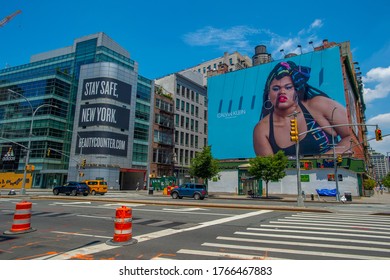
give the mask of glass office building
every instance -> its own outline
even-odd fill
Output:
[[[48,188],[72,180],[104,178],[112,189],[131,189],[136,183],[146,179],[148,167],[151,121],[154,86],[153,81],[138,75],[138,64],[130,56],[128,52],[104,33],[97,33],[74,40],[74,45],[32,56],[28,64],[0,70],[0,181],[1,187],[16,189],[20,187],[27,160],[29,166],[26,184],[26,188]],[[29,145],[29,158],[27,155]]]

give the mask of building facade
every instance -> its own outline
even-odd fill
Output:
[[[31,144],[29,163],[35,166],[31,174],[32,178],[27,187],[46,188],[72,180],[78,180],[102,178],[107,180],[111,189],[134,189],[137,182],[144,183],[147,178],[148,170],[151,123],[153,112],[153,81],[139,75],[137,63],[131,59],[128,52],[104,33],[97,33],[74,40],[73,45],[33,56],[28,64],[0,70],[0,112],[2,116],[0,122],[0,144],[3,150],[11,146],[20,151],[13,169],[1,170],[15,174],[15,180],[26,166],[26,153],[24,148]],[[17,188],[21,185],[17,184],[13,188]],[[28,132],[31,125],[31,134]]]
[[[226,51],[223,56],[204,62],[193,67],[191,67],[179,72],[180,73],[191,71],[200,73],[203,77],[203,85],[207,85],[207,81],[208,77],[214,76],[222,73],[231,72],[242,69],[247,68],[252,66],[252,61],[247,55],[243,55],[236,51],[230,54]]]
[[[174,101],[173,94],[164,90],[161,86],[155,85],[155,102],[153,130],[152,135],[153,139],[153,143],[150,151],[151,155],[150,177],[153,178],[169,177],[174,175],[174,133],[175,129],[174,124]]]
[[[373,171],[373,178],[378,182],[380,182],[389,172],[389,158],[383,154],[379,153],[372,149],[370,149],[369,152],[370,157],[371,161],[371,167]]]
[[[335,145],[341,140],[336,136],[327,137],[320,135],[314,135],[312,139],[318,139],[322,146],[326,144],[327,153],[302,152],[302,148],[311,148],[309,142],[299,144],[300,180],[302,184],[302,189],[305,193],[312,192],[317,188],[339,188],[339,193],[350,192],[354,195],[362,194],[362,182],[366,175],[366,167],[370,163],[367,151],[367,129],[365,125],[363,92],[362,85],[359,81],[356,66],[351,54],[349,42],[335,43],[324,40],[321,46],[317,47],[311,52],[298,55],[290,55],[279,61],[262,62],[253,67],[234,72],[229,72],[223,75],[212,77],[208,80],[209,111],[209,143],[213,148],[213,155],[220,160],[222,166],[228,161],[229,165],[218,177],[209,182],[209,191],[216,192],[229,192],[244,194],[248,186],[255,187],[256,191],[261,192],[263,182],[254,182],[250,180],[247,163],[252,158],[256,156],[253,132],[260,119],[267,101],[264,97],[267,93],[265,89],[266,81],[276,64],[285,65],[298,65],[295,71],[304,71],[309,85],[328,95],[332,99],[337,101],[338,105],[328,109],[332,112],[341,107],[345,113],[350,125],[346,125],[350,136],[348,143],[344,142],[336,151]],[[287,176],[277,182],[271,182],[270,194],[297,193],[297,178],[296,153],[297,145],[291,142],[288,156],[292,164],[286,170]],[[308,109],[304,112],[300,104],[297,108],[303,113],[306,124],[306,130],[300,130],[302,138],[307,137],[303,133],[316,133],[309,131],[314,120]],[[267,58],[265,49],[261,47],[255,55],[264,55],[256,59]],[[303,168],[306,161],[311,163],[312,168],[308,169]],[[337,163],[337,157],[342,157],[342,164]]]
[[[198,73],[190,70],[185,72],[172,74],[162,78],[155,80],[156,85],[161,87],[168,92],[174,93],[174,153],[173,157],[174,163],[174,176],[178,179],[177,183],[182,183],[190,180],[190,176],[188,171],[192,160],[195,156],[196,152],[201,151],[207,144],[208,126],[207,95],[207,91],[205,87],[202,83],[203,77]]]

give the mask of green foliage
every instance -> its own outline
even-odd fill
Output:
[[[375,188],[376,182],[375,180],[371,179],[365,179],[363,182],[363,186],[365,190],[373,190]]]
[[[384,187],[389,188],[390,188],[390,173],[389,173],[382,179],[382,183]]]
[[[219,171],[218,162],[217,160],[213,158],[211,151],[211,146],[205,146],[201,152],[196,153],[195,157],[192,161],[191,163],[189,172],[191,176],[196,177],[198,177],[204,179],[210,179],[215,176],[218,175]]]
[[[287,166],[288,160],[283,151],[278,151],[275,155],[263,157],[257,157],[249,160],[250,166],[248,172],[257,179],[265,181],[266,185],[266,195],[268,198],[268,185],[269,181],[277,181],[283,178],[286,174],[284,170]]]

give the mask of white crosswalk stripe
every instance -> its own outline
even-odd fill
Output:
[[[385,260],[390,259],[390,217],[381,216],[344,213],[296,213],[258,225],[258,227],[251,227],[232,233],[232,236],[217,236],[215,242],[203,242],[200,249],[194,250],[183,248],[177,251],[175,256],[170,259],[197,258],[208,257],[212,259],[297,259],[305,260],[320,259],[378,260]]]

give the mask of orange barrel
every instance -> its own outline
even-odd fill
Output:
[[[114,220],[114,233],[113,242],[124,242],[128,241],[132,239],[132,209],[124,206],[121,207],[116,209],[116,216]]]
[[[35,231],[35,229],[31,228],[31,213],[32,203],[30,202],[23,201],[18,203],[17,202],[14,216],[13,223],[10,230],[3,233],[6,234],[16,234],[30,232]]]

